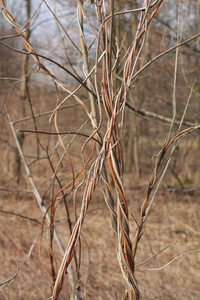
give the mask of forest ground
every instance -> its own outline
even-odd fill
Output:
[[[160,271],[144,271],[149,268],[157,268],[161,267],[179,255],[191,250],[199,249],[200,227],[199,190],[188,192],[174,192],[161,189],[156,199],[156,203],[153,207],[139,245],[136,264],[140,263],[160,251],[168,245],[175,243],[147,263],[136,268],[136,276],[143,299],[149,300],[154,299],[175,299],[200,299],[200,253],[198,252],[184,255]],[[111,229],[109,213],[104,201],[99,192],[95,192],[82,232],[82,263],[80,271],[81,293],[84,299],[121,299],[124,291],[124,282],[118,265],[114,237]],[[1,254],[0,265],[1,273],[0,277],[3,282],[16,272],[18,266],[25,258],[36,236],[41,231],[41,213],[37,204],[32,197],[17,200],[13,197],[1,199],[1,209],[35,219],[36,221],[1,212],[0,216],[1,230],[0,234]],[[49,299],[51,278],[41,265],[38,253],[38,239],[31,255],[14,280],[1,288],[0,293],[0,299]],[[129,175],[125,179],[130,187],[127,191],[127,195],[130,213],[139,214],[140,204],[145,194],[145,184],[139,184],[135,188]],[[67,277],[60,299],[68,299],[70,290]],[[65,223],[58,228],[62,241],[68,240],[64,238]],[[59,260],[60,256],[58,250],[55,245],[55,251]],[[130,220],[132,232],[135,221]],[[45,245],[42,246],[45,254]]]

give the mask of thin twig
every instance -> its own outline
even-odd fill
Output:
[[[179,255],[173,259],[169,262],[162,266],[158,268],[148,268],[150,269],[136,270],[140,272],[149,271],[159,271],[165,268],[181,257],[186,255],[189,254],[193,253],[200,252],[200,249],[196,249],[198,250],[191,250],[183,253]]]
[[[0,209],[0,212],[3,213],[16,216],[21,218],[26,219],[30,221],[36,222],[37,224],[41,224],[41,222],[39,222],[39,221],[35,219],[30,217],[24,216],[20,214],[8,211],[7,211]]]

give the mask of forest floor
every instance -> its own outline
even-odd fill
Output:
[[[200,190],[189,192],[171,192],[161,188],[147,221],[138,249],[136,262],[136,276],[141,294],[143,299],[176,300],[200,299],[200,252],[186,253],[200,248],[200,217],[199,202]],[[18,200],[6,197],[0,201],[0,222],[1,226],[0,237],[1,254],[0,259],[0,281],[3,282],[18,272],[15,278],[0,289],[0,300],[17,299],[49,299],[51,278],[41,265],[38,252],[38,238],[30,257],[18,271],[19,264],[24,261],[36,236],[40,233],[42,216],[35,200],[29,197]],[[95,192],[93,199],[84,223],[81,241],[82,252],[80,274],[80,286],[82,299],[122,299],[125,287],[117,259],[114,235],[111,228],[109,212],[100,193]],[[137,187],[133,186],[129,175],[126,180],[130,188],[126,191],[129,204],[129,213],[139,217],[141,202],[144,198],[146,186],[138,184]],[[59,299],[70,299],[71,290],[69,285],[69,281],[66,274],[64,286]],[[66,247],[68,237],[65,238],[65,230],[66,222],[58,227],[59,234]],[[160,270],[147,270],[155,268],[160,268],[178,256],[187,253]],[[144,264],[138,265],[168,246],[167,249]],[[44,241],[42,248],[45,262],[47,254],[47,246]],[[56,262],[59,266],[60,254],[55,245]],[[130,218],[131,233],[134,231],[134,221]],[[6,211],[14,213],[9,215]]]

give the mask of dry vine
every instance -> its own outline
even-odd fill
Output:
[[[154,170],[150,178],[145,199],[142,206],[140,219],[136,221],[132,240],[130,236],[129,219],[129,211],[123,181],[123,157],[120,137],[125,118],[125,108],[128,94],[133,86],[133,80],[155,60],[153,60],[138,71],[136,67],[140,58],[150,24],[158,12],[163,0],[151,1],[145,0],[141,8],[128,11],[114,12],[114,0],[110,0],[110,11],[108,15],[105,1],[90,2],[95,6],[96,16],[99,22],[99,29],[92,23],[87,12],[85,3],[81,0],[77,0],[77,9],[78,35],[80,48],[74,43],[48,4],[44,1],[58,25],[82,57],[84,80],[78,77],[55,61],[37,53],[33,48],[30,42],[16,24],[15,20],[7,9],[6,2],[1,0],[2,11],[4,16],[15,29],[17,34],[21,36],[25,49],[23,54],[31,56],[35,64],[46,74],[52,78],[57,96],[55,109],[51,114],[50,120],[54,119],[56,132],[21,130],[25,132],[41,134],[57,135],[63,150],[63,157],[66,157],[69,165],[72,179],[54,193],[50,205],[45,209],[40,198],[40,204],[44,213],[39,245],[41,262],[52,278],[51,291],[51,299],[55,300],[59,297],[65,277],[75,253],[75,249],[79,244],[82,227],[97,184],[101,183],[104,197],[110,213],[112,226],[116,239],[118,261],[126,284],[130,299],[139,300],[141,296],[135,274],[135,260],[138,244],[141,238],[144,224],[146,220],[157,190],[165,173],[172,155],[178,142],[187,135],[196,130],[200,129],[200,126],[193,126],[180,132],[164,144],[157,157]],[[63,258],[57,273],[56,271],[53,244],[54,237],[58,239],[55,229],[55,220],[57,203],[62,199],[67,197],[73,192],[75,204],[77,190],[84,185],[80,214],[75,210],[76,221],[74,225],[69,223],[71,235],[66,250],[62,250]],[[116,66],[119,62],[119,56],[120,46],[115,39],[114,24],[117,15],[140,14],[135,36],[123,59],[123,76],[117,85],[117,73]],[[62,106],[71,96],[83,109],[91,123],[92,135],[71,131],[61,132],[59,128],[59,111]],[[82,168],[76,171],[62,137],[64,135],[82,136],[85,140],[81,148]],[[79,85],[75,90],[64,84],[60,79],[50,72],[41,59],[45,59],[63,69],[75,79]],[[96,53],[94,67],[89,64],[87,43],[84,32],[84,22],[92,29]],[[46,219],[49,224],[49,246],[48,253],[50,264],[50,268],[45,265],[42,258],[41,249],[43,233]],[[77,96],[79,88],[84,88],[89,94],[90,106]],[[111,174],[116,193],[114,197],[109,185],[108,178]],[[60,103],[59,86],[68,94]],[[15,122],[10,121],[8,111],[7,116],[16,139],[17,140],[16,132],[14,126]],[[85,150],[88,144],[92,144],[90,154],[86,159]],[[168,158],[163,167],[162,162],[169,151]],[[106,130],[102,130],[102,123],[106,123]],[[75,299],[80,299],[77,290]],[[150,196],[154,190],[154,195],[150,201]],[[171,48],[171,51],[183,44]],[[52,167],[53,171],[56,179],[56,172]],[[27,166],[27,173],[31,175]],[[149,114],[141,111],[141,114]],[[197,38],[199,34],[192,38]],[[41,197],[37,193],[37,198]]]

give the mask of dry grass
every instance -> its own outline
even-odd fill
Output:
[[[191,253],[180,258],[172,264],[160,271],[141,271],[150,268],[160,267],[182,253],[199,248],[200,226],[198,204],[199,190],[192,193],[173,193],[161,191],[156,199],[158,205],[154,205],[145,228],[138,252],[136,263],[139,263],[163,249],[168,245],[177,241],[178,243],[172,246],[146,264],[137,268],[136,274],[143,299],[199,299],[200,291],[200,253]],[[81,293],[84,299],[120,299],[124,291],[124,284],[116,257],[115,239],[111,231],[110,216],[103,200],[96,191],[83,227],[81,243],[82,247],[81,272]],[[0,241],[2,250],[1,261],[1,281],[5,280],[15,272],[18,264],[24,260],[35,237],[40,231],[40,225],[35,222],[12,215],[0,213],[1,229]],[[39,260],[37,243],[30,258],[20,271],[15,279],[0,290],[0,299],[47,299],[50,291],[50,277],[42,267]],[[35,202],[31,200],[25,200],[12,201],[8,199],[2,199],[1,209],[13,212],[42,221],[41,213]],[[131,185],[127,193],[129,201],[130,212],[139,212],[139,204],[144,197],[145,187],[141,186],[137,188]],[[70,288],[66,279],[60,299],[68,299]],[[67,242],[67,236],[64,224],[58,228],[62,239]],[[60,257],[59,252],[55,249],[58,261]],[[132,220],[131,229],[133,229],[134,222]],[[64,236],[66,233],[66,241]]]

